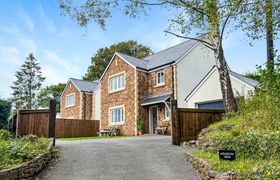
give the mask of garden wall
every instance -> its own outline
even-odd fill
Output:
[[[227,172],[221,173],[214,171],[210,169],[210,166],[208,162],[204,160],[202,160],[196,157],[190,153],[187,153],[187,161],[189,161],[192,165],[196,173],[196,174],[200,176],[202,180],[233,180],[235,179],[235,175],[234,172]]]
[[[49,145],[45,153],[39,155],[33,159],[29,161],[16,166],[9,169],[0,170],[0,179],[3,180],[13,180],[17,179],[28,178],[33,176],[42,170],[47,164],[51,159],[51,150],[53,143],[54,142],[50,141]]]

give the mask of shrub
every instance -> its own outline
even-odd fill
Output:
[[[0,141],[0,169],[8,168],[17,164],[19,164],[27,161],[32,159],[42,153],[46,150],[48,146],[49,140],[45,138],[39,138],[34,142],[32,142],[28,136],[18,139],[13,138],[9,136],[6,136],[9,134],[5,132],[6,133],[2,133],[5,134],[5,138],[1,138]]]
[[[143,117],[139,116],[137,119],[137,130],[139,131],[143,131],[144,129],[144,121]]]
[[[0,140],[8,140],[13,137],[11,133],[9,131],[2,129],[0,131]]]

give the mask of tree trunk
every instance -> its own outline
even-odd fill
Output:
[[[223,100],[225,109],[225,112],[233,112],[237,111],[238,107],[237,106],[236,100],[235,100],[232,88],[227,64],[225,60],[224,54],[221,42],[222,42],[221,38],[220,40],[219,31],[216,36],[214,38],[214,44],[216,48],[214,51],[214,53],[216,61],[217,68],[218,70],[220,83]]]
[[[266,34],[267,52],[267,69],[273,71],[274,69],[274,50],[273,26],[272,8],[273,8],[271,0],[266,0]]]

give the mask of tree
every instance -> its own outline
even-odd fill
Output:
[[[37,60],[33,55],[34,54],[30,53],[19,70],[15,72],[16,79],[11,87],[13,91],[11,95],[12,95],[12,101],[14,102],[14,106],[16,110],[21,108],[24,109],[28,109],[37,108],[36,97],[37,94],[42,84],[42,82],[46,79],[42,75],[41,69]]]
[[[1,99],[0,100],[0,129],[2,129],[6,128],[7,124],[7,121],[10,115],[11,109],[11,102],[7,100]]]
[[[139,44],[135,41],[130,40],[128,41],[122,42],[115,44],[111,45],[110,47],[100,48],[92,58],[91,56],[91,64],[88,68],[87,72],[82,79],[87,80],[95,80],[99,79],[102,74],[107,66],[110,60],[115,52],[119,52],[132,56],[139,58],[142,58],[147,56],[151,54],[152,52],[150,48],[141,44]]]
[[[274,47],[274,41],[276,38],[280,29],[280,22],[279,18],[280,14],[280,0],[251,0],[245,8],[244,12],[241,17],[239,23],[240,21],[240,27],[248,33],[246,34],[254,40],[263,38],[266,39],[267,48],[267,62],[266,60],[267,69],[273,70],[274,66],[274,61],[276,54]]]
[[[244,76],[255,80],[260,81],[261,77],[260,73],[258,72],[246,72],[244,75]]]
[[[57,104],[56,109],[57,112],[60,112],[60,96],[62,93],[66,85],[65,83],[59,83],[56,85],[51,85],[44,88],[40,90],[37,97],[38,101],[38,106],[40,107],[47,108],[49,107],[49,103],[51,99],[53,99],[55,100]]]
[[[202,43],[213,51],[215,55],[216,63],[218,69],[221,88],[223,98],[226,112],[237,111],[237,104],[233,94],[227,64],[225,60],[223,48],[223,41],[226,28],[230,22],[234,22],[240,15],[243,11],[247,3],[242,0],[229,0],[225,1],[219,0],[145,0],[99,0],[85,0],[83,4],[74,5],[71,0],[60,0],[60,7],[63,15],[68,15],[74,19],[80,26],[84,27],[93,20],[99,24],[101,28],[105,29],[105,20],[112,16],[113,9],[117,7],[123,8],[124,14],[134,17],[141,13],[146,13],[147,7],[160,6],[172,9],[176,12],[172,18],[170,18],[170,26],[165,32],[176,36],[182,38],[195,40]],[[200,35],[207,33],[207,35],[200,38],[189,37],[188,35],[194,29],[198,31]]]

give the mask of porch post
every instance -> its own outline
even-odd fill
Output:
[[[172,131],[171,133],[172,135],[172,144],[175,145],[180,145],[180,126],[178,116],[177,104],[177,100],[172,100],[172,112],[171,110],[172,116],[172,123],[171,121],[172,129],[171,127]]]

